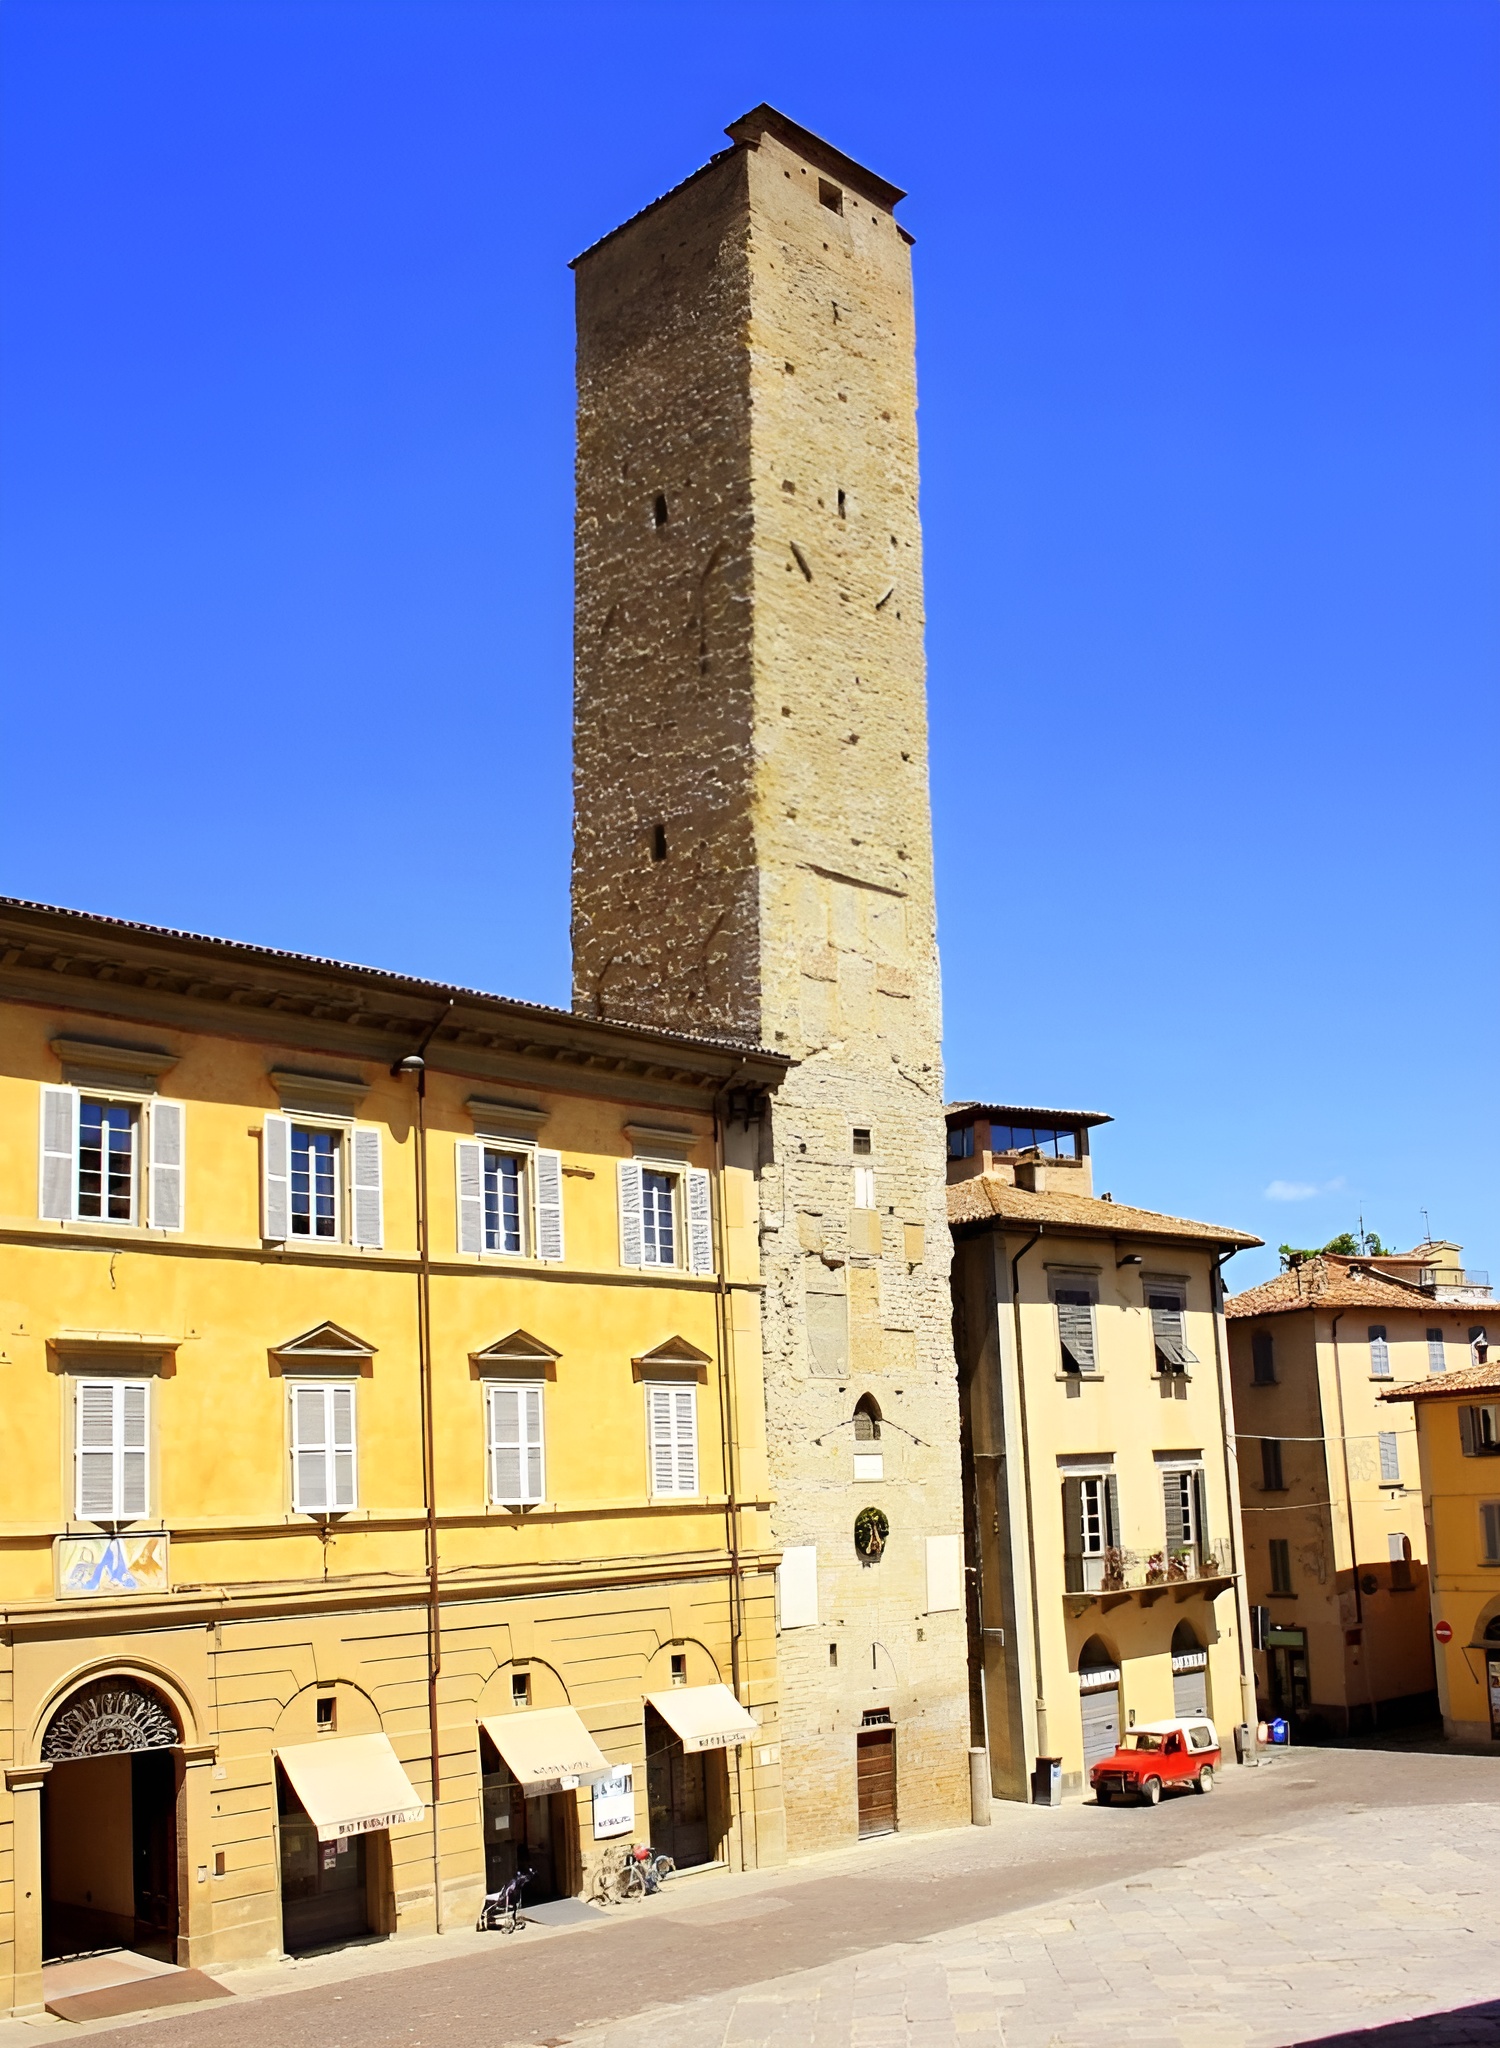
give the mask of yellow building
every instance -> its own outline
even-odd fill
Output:
[[[1436,1678],[1445,1734],[1454,1740],[1500,1742],[1500,1466],[1493,1462],[1500,1454],[1500,1367],[1489,1359],[1488,1329],[1477,1324],[1472,1349],[1480,1361],[1441,1376],[1381,1391],[1383,1403],[1413,1404],[1427,1540],[1431,1624],[1436,1651]],[[1422,1622],[1430,1620],[1423,1602]]]
[[[1427,1551],[1413,1425],[1380,1398],[1393,1385],[1417,1388],[1469,1361],[1472,1331],[1482,1323],[1488,1287],[1462,1271],[1452,1245],[1378,1258],[1318,1254],[1226,1302],[1251,1598],[1266,1623],[1256,1660],[1260,1710],[1338,1733],[1426,1718],[1434,1710],[1434,1664],[1427,1609]]]
[[[0,1822],[0,1953],[17,2009],[37,2004],[43,1957],[119,1941],[194,1966],[241,1960],[361,1935],[472,1922],[482,1894],[526,1861],[536,1898],[579,1892],[612,1840],[650,1837],[684,1862],[772,1863],[785,1855],[760,1359],[756,1162],[763,1105],[787,1062],[745,1047],[599,1021],[389,974],[4,900],[0,907],[0,1355],[11,1469],[0,1533],[7,1758]]]
[[[949,1108],[949,1215],[955,1242],[954,1284],[965,1439],[976,1738],[987,1743],[995,1796],[1025,1800],[1042,1759],[1058,1759],[1063,1792],[1082,1790],[1089,1769],[1130,1725],[1178,1714],[1210,1714],[1225,1741],[1253,1708],[1239,1525],[1220,1270],[1225,1258],[1260,1241],[1245,1233],[1130,1207],[1092,1191],[1089,1131],[1111,1119],[1084,1113],[970,1103]]]

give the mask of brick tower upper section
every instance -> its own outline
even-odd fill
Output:
[[[729,130],[735,146],[579,259],[574,941],[575,1006],[598,1014],[747,1037],[803,1057],[838,1047],[842,1062],[865,1052],[936,1089],[939,1002],[928,798],[910,242],[892,216],[900,192],[765,107]]]

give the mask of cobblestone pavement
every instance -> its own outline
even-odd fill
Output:
[[[702,1875],[587,1927],[478,1937],[469,1930],[216,1974],[237,1994],[232,2004],[80,2029],[126,2048],[550,2048],[1036,2048],[1089,2048],[1116,2041],[1176,2048],[1272,2048],[1357,2035],[1362,2048],[1434,2048],[1479,2041],[1500,2048],[1500,1936],[1492,1906],[1500,1857],[1500,1757],[1348,1749],[1294,1752],[1257,1771],[1226,1771],[1211,1799],[1183,1796],[1152,1810],[1072,1804],[1057,1812],[996,1806],[992,1828],[887,1839],[776,1871]],[[0,2048],[20,2048],[61,2021],[0,2022]]]

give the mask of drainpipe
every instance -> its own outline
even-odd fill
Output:
[[[1225,1369],[1221,1331],[1224,1298],[1223,1265],[1236,1254],[1236,1247],[1216,1255],[1212,1264],[1212,1316],[1229,1518],[1230,1562],[1236,1585],[1236,1608],[1240,1642],[1239,1657],[1243,1724],[1253,1732],[1258,1724],[1247,1581],[1242,1554],[1242,1522],[1237,1463],[1237,1436],[1231,1449],[1232,1418],[1230,1385]],[[1248,1754],[1258,1762],[1252,1741]]]
[[[1044,1235],[1045,1225],[1039,1225],[1034,1234],[1020,1249],[1011,1261],[1012,1301],[1018,1395],[1020,1407],[1024,1482],[1026,1499],[1028,1560],[1030,1577],[1036,1693],[1037,1756],[1050,1755],[1048,1717],[1044,1686],[1034,1523],[1034,1502],[1029,1442],[1029,1425],[1025,1383],[1018,1272],[1020,1261]]]
[[[438,1681],[441,1669],[441,1627],[430,1299],[431,1270],[425,1110],[426,1050],[454,1005],[451,997],[443,1013],[430,1025],[416,1051],[397,1062],[392,1069],[393,1076],[415,1075],[416,1099],[414,1164],[418,1252],[417,1319],[422,1467],[428,1606],[427,1678],[436,1932],[444,1932],[444,1915],[440,1835],[441,1770],[438,1701]]]
[[[741,1705],[743,1609],[743,1590],[738,1521],[737,1424],[734,1408],[733,1335],[727,1271],[728,1245],[725,1212],[726,1166],[723,1106],[728,1089],[715,1098],[713,1110],[713,1135],[716,1188],[711,1206],[714,1227],[716,1343],[722,1456],[725,1487],[725,1539],[729,1562],[729,1606],[731,1677],[733,1693]],[[739,1819],[741,1868],[750,1867],[745,1851],[745,1807],[741,1756],[743,1744],[734,1746],[736,1806]],[[758,1868],[758,1817],[752,1816],[751,1826],[755,1841],[755,1864]]]
[[[1348,1451],[1348,1443],[1337,1327],[1345,1310],[1339,1310],[1332,1318],[1331,1330],[1338,1412],[1342,1466],[1344,1480],[1346,1517],[1349,1537],[1356,1626],[1363,1629],[1363,1613]],[[1373,1696],[1369,1662],[1361,1632],[1361,1652],[1372,1727],[1378,1726],[1378,1712]]]

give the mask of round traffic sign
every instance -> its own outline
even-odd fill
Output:
[[[1438,1622],[1435,1626],[1434,1633],[1437,1640],[1445,1645],[1451,1641],[1453,1633],[1451,1624],[1445,1620]]]

